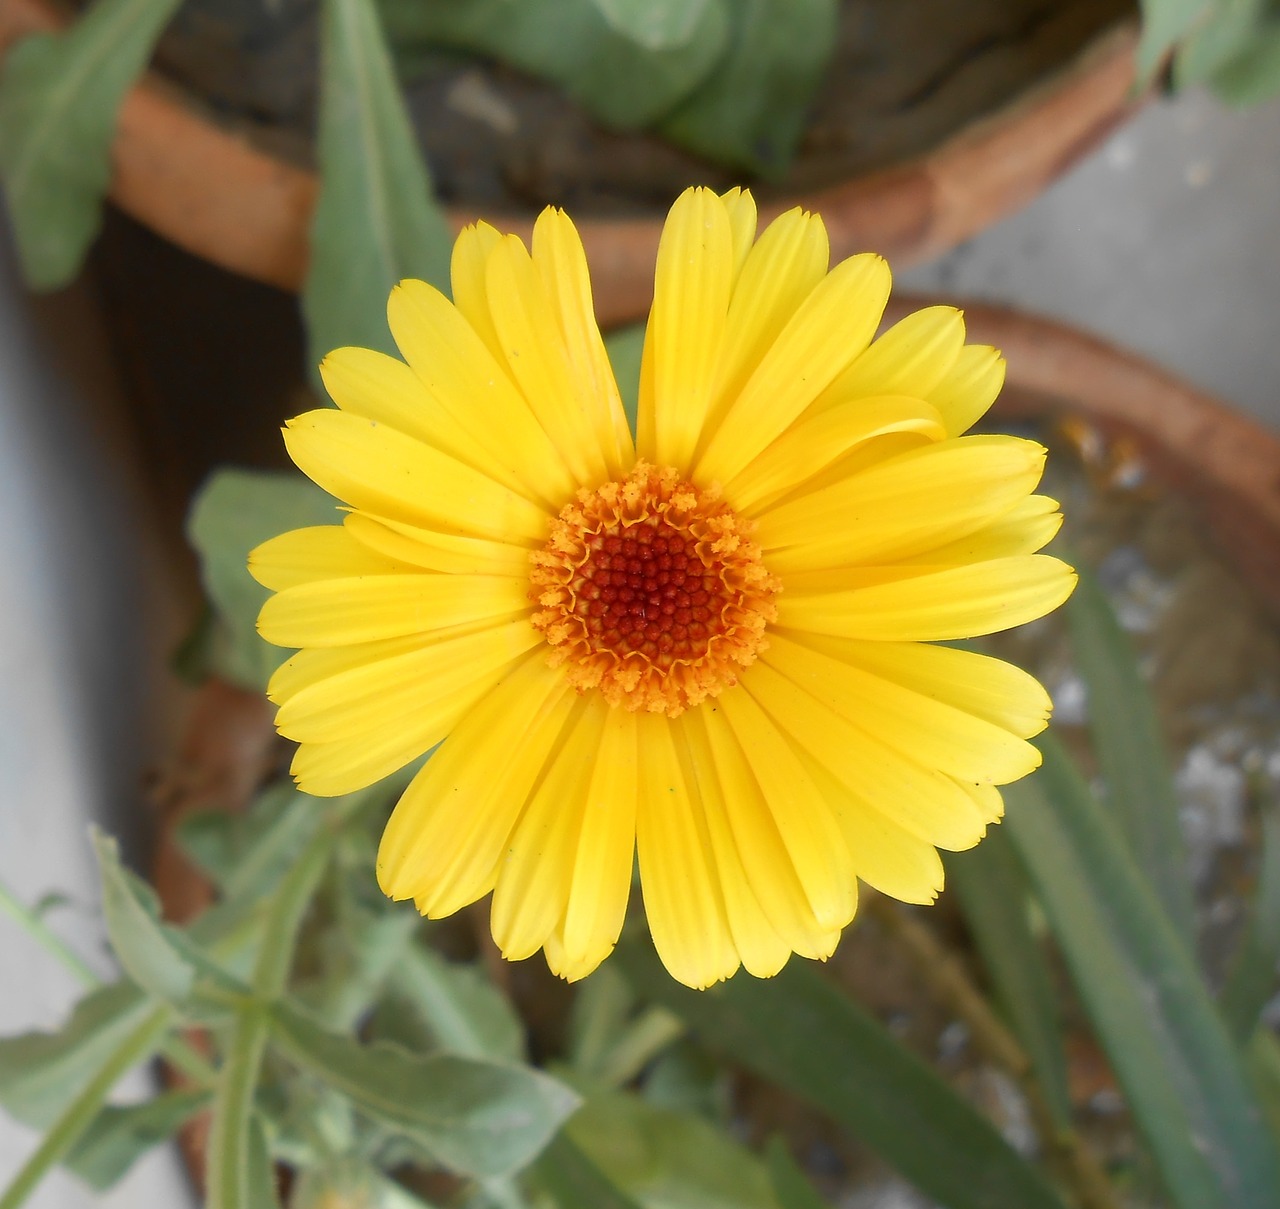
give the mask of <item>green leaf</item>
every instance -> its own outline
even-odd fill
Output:
[[[92,839],[102,879],[104,918],[114,954],[129,977],[151,995],[175,1005],[183,1004],[191,994],[196,979],[196,969],[171,938],[169,930],[160,922],[158,900],[150,887],[120,865],[117,841],[94,830]]]
[[[536,1166],[536,1174],[559,1209],[640,1209],[639,1203],[616,1185],[562,1132],[549,1143]]]
[[[595,4],[611,28],[648,50],[657,50],[685,45],[692,39],[710,0],[594,0]]]
[[[805,126],[810,105],[835,47],[837,7],[835,0],[743,0],[734,6],[730,47],[707,79],[660,124],[662,135],[714,161],[777,178],[787,170]]]
[[[598,0],[437,0],[429,5],[416,0],[379,0],[392,44],[406,49],[444,46],[490,56],[555,84],[605,126],[632,130],[650,125],[669,111],[707,76],[726,47],[729,26],[726,0],[686,5],[696,10],[694,27],[685,41],[650,50],[608,22]]]
[[[438,1047],[459,1056],[519,1061],[526,1055],[524,1026],[508,1000],[496,989],[480,967],[449,962],[437,953],[418,945],[409,950],[393,972],[392,984],[405,1001],[410,1004]]]
[[[1032,1209],[1062,1209],[1062,1202],[1043,1176],[1014,1152],[992,1125],[952,1090],[933,1069],[907,1050],[886,1028],[843,995],[810,966],[795,962],[767,982],[741,975],[708,991],[690,991],[667,976],[650,947],[623,943],[614,955],[639,992],[671,1008],[696,1030],[704,1044],[746,1068],[813,1103],[851,1131],[926,1194],[951,1209],[988,1209],[996,1205]]]
[[[206,1209],[261,1209],[261,1181],[255,1150],[258,1145],[252,1107],[269,1033],[270,1019],[266,1005],[249,1001],[238,1012],[228,1039],[216,1091],[208,1142],[206,1170]]]
[[[154,1005],[131,983],[119,982],[91,990],[77,1004],[67,1024],[57,1032],[33,1032],[0,1039],[0,1106],[20,1121],[37,1128],[47,1128],[81,1092],[94,1071],[147,1016]]]
[[[247,1162],[247,1188],[249,1209],[278,1209],[279,1203],[275,1169],[269,1148],[266,1130],[262,1117],[255,1113],[250,1120]]]
[[[1028,922],[1029,882],[1005,831],[994,828],[976,848],[946,856],[946,883],[957,897],[998,999],[1029,1057],[1038,1082],[1059,1125],[1071,1125],[1071,1109],[1058,999],[1042,946],[1037,941]]]
[[[256,632],[256,618],[269,593],[255,582],[247,570],[247,556],[255,546],[290,529],[340,522],[334,499],[300,475],[227,469],[214,473],[197,494],[188,518],[187,535],[200,560],[202,583],[220,621],[213,666],[221,677],[243,688],[264,689],[270,675],[289,653],[264,642]]]
[[[1243,1045],[1255,1031],[1262,1011],[1274,992],[1277,967],[1280,963],[1280,809],[1273,807],[1264,812],[1262,819],[1262,858],[1257,887],[1251,907],[1249,923],[1220,1000],[1220,1008],[1229,1030],[1238,1043]]]
[[[1066,607],[1073,654],[1086,688],[1090,731],[1110,813],[1120,822],[1134,859],[1152,884],[1166,913],[1189,946],[1197,933],[1185,845],[1179,823],[1179,811],[1154,701],[1141,676],[1135,652],[1094,575],[1081,566],[1077,587]]]
[[[645,324],[637,324],[613,332],[605,337],[606,350],[614,370],[626,417],[634,440],[637,432],[638,401],[641,361],[645,336]]]
[[[1211,13],[1180,43],[1174,62],[1174,82],[1179,89],[1206,81],[1216,72],[1247,49],[1258,27],[1262,24],[1269,0],[1214,0]]]
[[[65,1166],[97,1191],[105,1191],[125,1175],[136,1160],[149,1149],[163,1142],[207,1106],[211,1094],[205,1090],[177,1090],[163,1093],[145,1102],[121,1107],[105,1106],[63,1160]]]
[[[178,4],[178,0],[99,0],[65,34],[29,36],[7,54],[0,83],[0,170],[25,276],[34,289],[52,289],[66,284],[75,274],[100,225],[101,204],[111,176],[110,152],[121,98],[150,58],[156,40]]]
[[[321,92],[317,148],[322,183],[311,231],[311,264],[302,294],[312,364],[333,349],[350,344],[394,352],[385,316],[388,296],[394,284],[407,277],[421,278],[447,291],[452,237],[443,213],[434,201],[431,182],[408,117],[372,0],[324,0],[321,11]]]
[[[793,1158],[783,1138],[775,1134],[766,1146],[766,1160],[776,1199],[781,1209],[827,1209],[825,1203]]]
[[[1147,85],[1173,47],[1206,19],[1213,7],[1215,0],[1139,0],[1142,16],[1142,34],[1136,57],[1137,82],[1140,87]]]
[[[1229,1034],[1216,1013],[1186,947],[1129,856],[1119,832],[1054,738],[1042,736],[1043,768],[1032,777],[1009,787],[1006,826],[1032,879],[1083,1002],[1158,1165],[1170,1199],[1182,1209],[1261,1209],[1274,1203],[1275,1188],[1280,1187],[1280,1160]]]
[[[1247,46],[1236,56],[1218,68],[1209,80],[1210,85],[1219,97],[1229,104],[1241,107],[1258,103],[1276,94],[1280,89],[1280,18],[1273,17],[1268,23],[1254,31]]]
[[[393,976],[411,956],[413,938],[421,922],[415,911],[394,911],[375,915],[361,911],[358,918],[345,918],[317,939],[323,955],[321,975],[304,987],[295,987],[295,994],[313,1015],[327,1027],[339,1031],[352,1030],[375,1003],[382,999]]]
[[[510,1175],[538,1155],[579,1101],[575,1093],[553,1079],[527,1067],[444,1054],[423,1057],[387,1044],[362,1045],[353,1039],[325,1030],[284,1002],[275,1008],[274,1040],[291,1061],[349,1097],[374,1118],[407,1134],[456,1172],[481,1178]]]
[[[566,1133],[588,1159],[613,1185],[651,1209],[680,1204],[696,1205],[701,1209],[778,1209],[769,1176],[760,1160],[714,1125],[695,1116],[658,1108],[630,1094],[608,1093],[591,1096],[566,1127]]]
[[[36,1150],[23,1165],[0,1197],[0,1209],[19,1209],[49,1170],[63,1159],[90,1127],[110,1091],[124,1074],[153,1055],[172,1022],[170,1009],[148,1004],[148,1011],[102,1058],[97,1066],[88,1068],[80,1090],[48,1129]]]

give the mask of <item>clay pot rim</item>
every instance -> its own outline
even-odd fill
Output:
[[[901,267],[937,256],[1033,199],[1042,188],[1097,144],[1136,109],[1134,55],[1138,37],[1136,21],[1128,17],[1098,34],[1064,67],[922,156],[833,185],[771,200],[761,211],[764,218],[798,205],[824,215],[835,259],[871,248]],[[179,91],[150,72],[124,97],[113,147],[110,197],[128,214],[180,247],[224,268],[276,287],[297,291],[306,275],[309,228],[317,191],[315,174],[271,155],[210,121]],[[589,219],[579,224],[592,268],[598,316],[605,327],[637,319],[648,309],[661,216],[611,220]],[[25,33],[56,28],[65,20],[48,0],[0,0],[0,54]],[[525,236],[532,226],[529,216],[452,210],[449,217],[456,229],[480,216]]]

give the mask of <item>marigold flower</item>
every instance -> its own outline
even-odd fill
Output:
[[[931,902],[944,880],[937,849],[969,848],[1003,812],[998,786],[1032,771],[1051,702],[1035,679],[999,660],[930,643],[994,632],[1043,615],[1069,596],[1075,576],[1060,560],[1037,554],[1061,523],[1056,502],[1035,494],[1045,450],[1028,439],[963,434],[996,398],[1004,365],[995,349],[965,345],[961,312],[938,306],[910,315],[874,341],[891,283],[879,256],[857,255],[828,270],[828,240],[820,217],[794,209],[757,234],[751,195],[691,189],[675,203],[662,235],[641,375],[637,441],[633,441],[595,319],[583,247],[568,217],[550,208],[536,221],[532,248],[481,223],[460,234],[452,259],[453,301],[420,280],[400,283],[387,312],[403,361],[361,348],[335,350],[320,369],[336,405],[289,421],[284,438],[296,465],[349,508],[343,523],[288,532],[253,551],[250,569],[275,594],[261,611],[260,632],[271,642],[298,649],[269,684],[281,733],[299,743],[292,771],[305,792],[337,796],[371,784],[441,743],[399,801],[383,835],[376,868],[383,891],[440,918],[492,892],[492,934],[511,960],[544,950],[551,969],[570,980],[588,975],[613,948],[624,920],[636,851],[650,931],[667,969],[684,984],[703,988],[744,968],[772,976],[793,953],[825,959],[856,911],[858,879],[905,902]]]

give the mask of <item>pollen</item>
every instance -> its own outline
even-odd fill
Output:
[[[759,547],[750,538],[750,524],[724,503],[717,488],[698,488],[674,470],[639,462],[625,478],[579,494],[557,517],[546,545],[532,555],[532,596],[539,608],[532,621],[549,644],[551,663],[565,666],[571,682],[582,691],[598,689],[613,706],[676,715],[731,686],[767,643],[766,626],[775,620],[778,583],[762,563]]]

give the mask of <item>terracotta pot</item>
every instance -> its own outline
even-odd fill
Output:
[[[873,248],[901,267],[939,255],[1029,201],[1133,111],[1135,25],[1127,21],[1098,36],[1066,69],[923,155],[833,186],[775,198],[763,210],[766,217],[798,204],[821,213],[828,224],[834,258]],[[112,199],[130,215],[179,246],[229,270],[278,287],[296,291],[307,273],[309,224],[317,193],[315,174],[269,154],[207,120],[172,87],[150,73],[128,93],[121,109],[113,154]],[[661,215],[647,218],[581,221],[601,322],[610,325],[641,318],[648,308]],[[24,33],[57,27],[61,20],[44,0],[0,0],[0,53]],[[502,229],[528,233],[528,215],[484,214]],[[478,215],[457,209],[450,216],[457,228]]]

